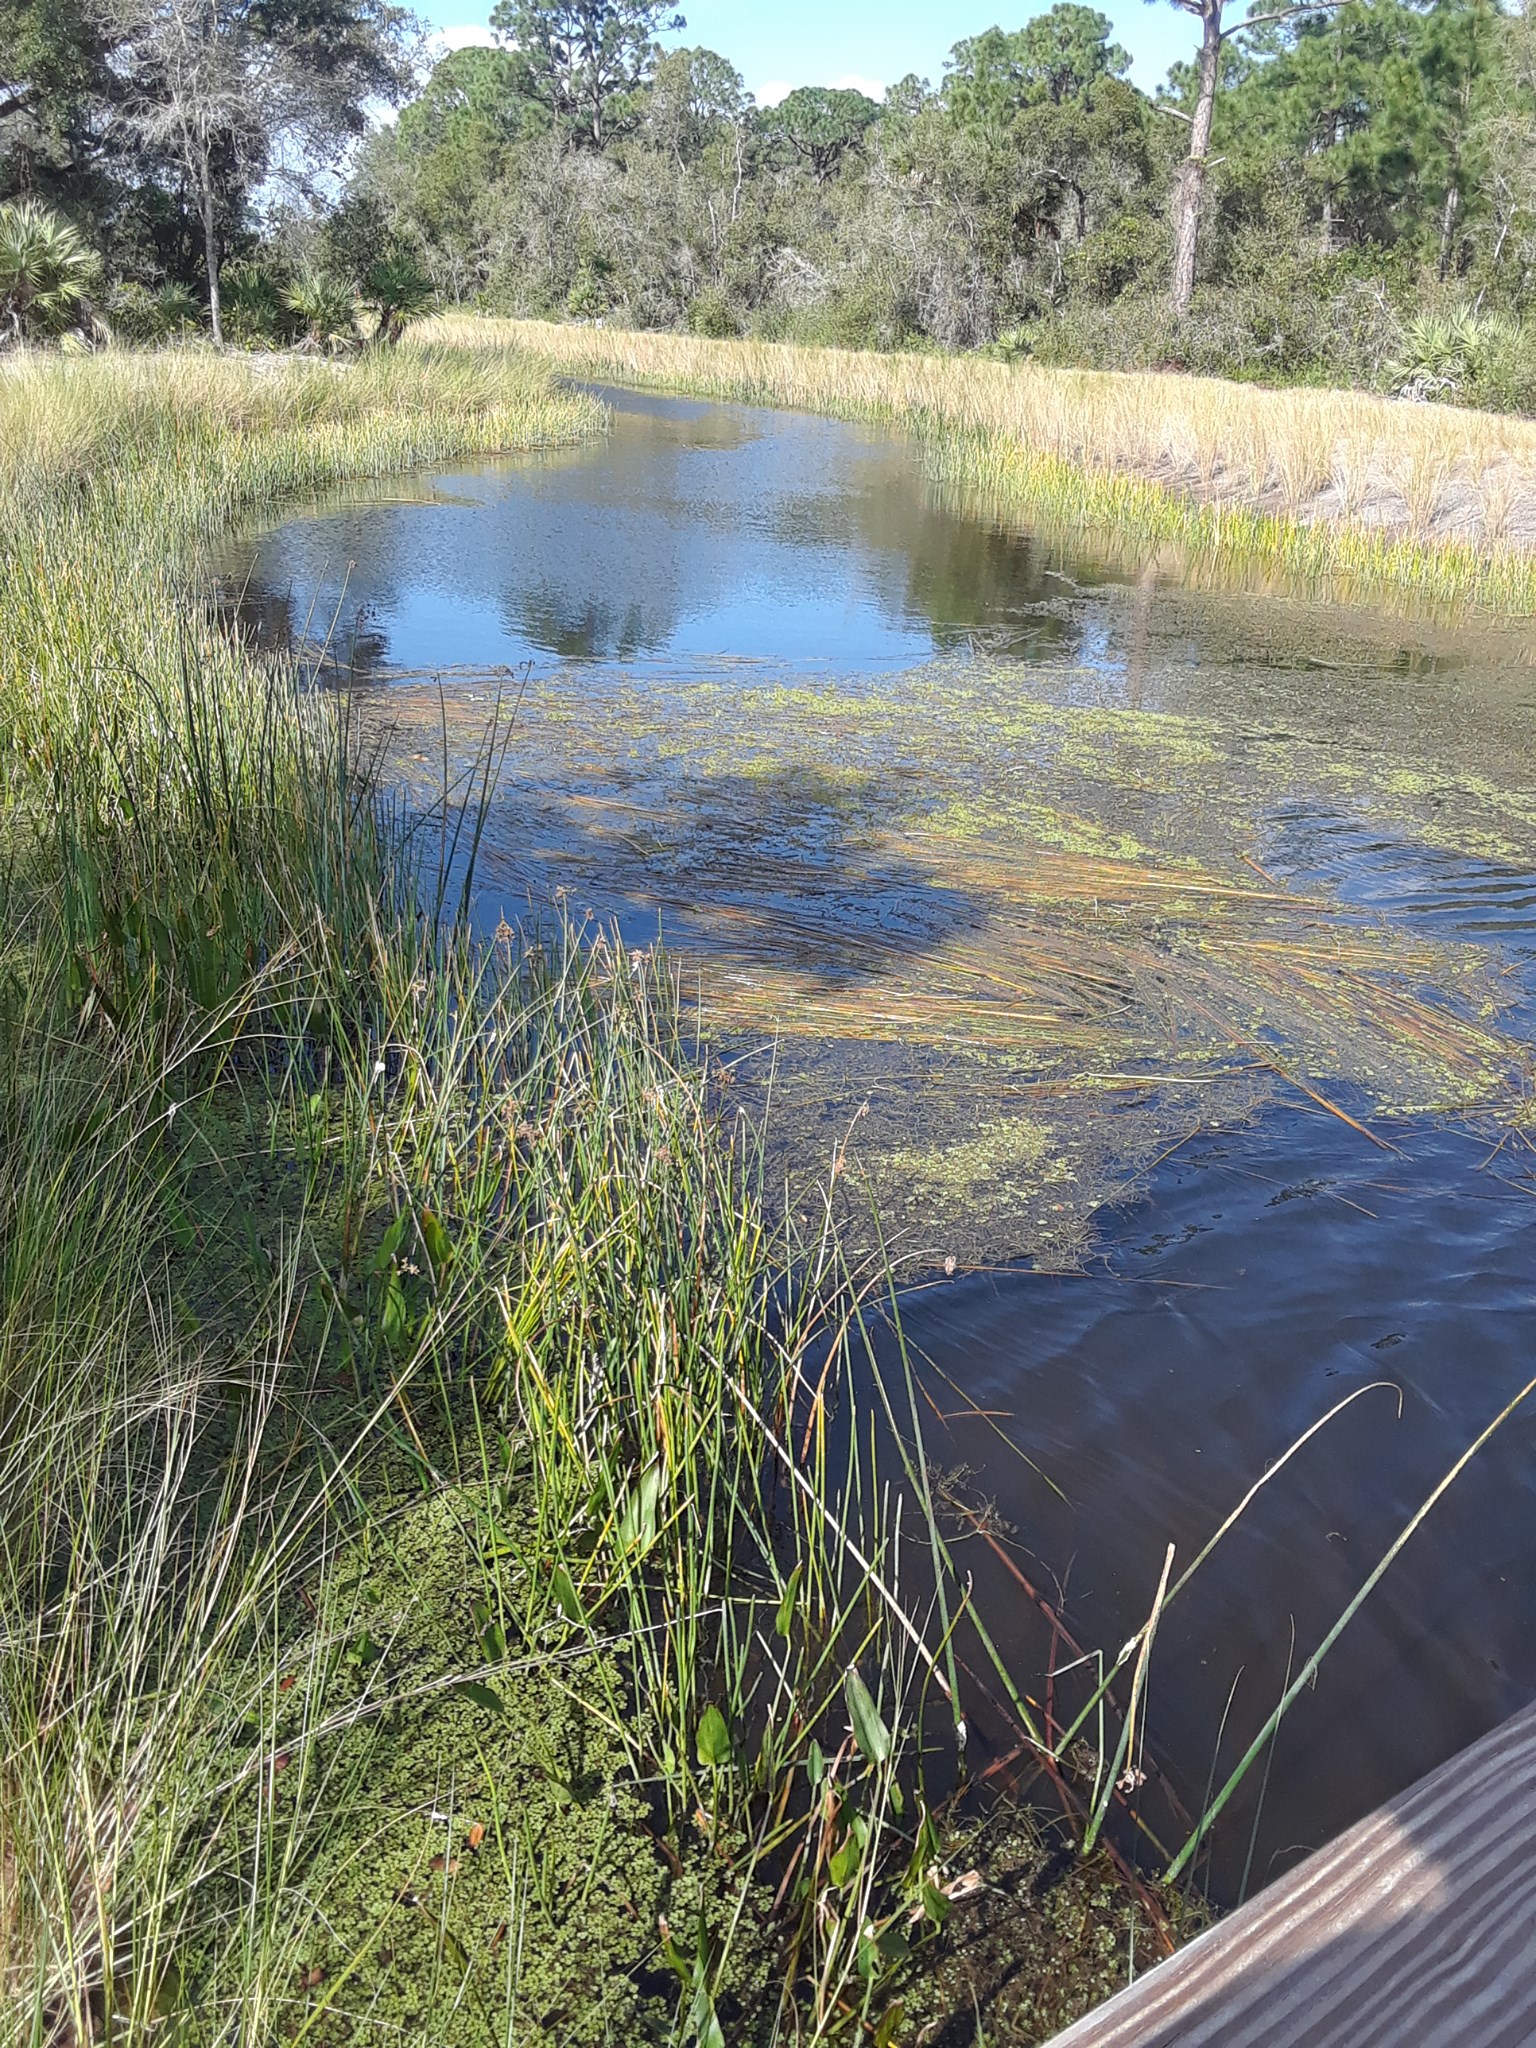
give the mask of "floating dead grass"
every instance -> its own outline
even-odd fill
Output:
[[[711,1045],[742,1083],[771,1078],[781,1145],[820,1167],[862,1106],[853,1154],[873,1178],[883,1212],[929,1249],[1073,1257],[1084,1247],[1090,1212],[1181,1135],[1284,1094],[1388,1144],[1392,1122],[1428,1111],[1523,1116],[1531,1064],[1528,1044],[1504,1019],[1510,988],[1483,947],[1441,940],[1266,875],[1252,857],[1269,807],[1307,789],[1358,815],[1363,799],[1306,745],[1226,739],[1209,721],[1060,701],[1074,674],[972,659],[822,688],[577,673],[530,685],[480,855],[488,915],[537,903],[563,887],[572,907],[623,915],[630,938],[661,932]],[[1413,841],[1422,791],[1407,768],[1373,778],[1374,817]],[[437,728],[445,710],[435,691],[404,687],[389,693],[397,759],[410,757],[415,718]],[[1501,811],[1501,793],[1486,785],[1467,800],[1466,832],[1475,843]],[[485,707],[449,698],[449,722],[477,732]],[[1503,821],[1529,840],[1530,820]]]

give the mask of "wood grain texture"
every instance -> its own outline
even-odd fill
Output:
[[[1055,2039],[1051,2048],[1527,2048],[1536,2042],[1536,1707],[1526,1709],[1288,1873],[1237,1912]]]

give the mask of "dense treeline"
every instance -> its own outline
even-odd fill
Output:
[[[863,346],[979,347],[1107,366],[1161,364],[1278,380],[1349,381],[1526,408],[1536,403],[1536,332],[1525,334],[1536,282],[1536,10],[1504,11],[1492,0],[1345,0],[1340,6],[1262,8],[1254,27],[1224,20],[1224,0],[1174,0],[1191,18],[1193,53],[1154,98],[1134,87],[1107,18],[1077,0],[957,43],[938,83],[907,76],[878,104],[853,90],[806,88],[758,108],[726,55],[678,44],[686,25],[650,0],[500,0],[495,48],[464,48],[413,74],[410,18],[383,0],[0,0],[0,196],[43,198],[88,237],[100,263],[102,311],[128,327],[219,316],[237,337],[326,340],[349,329],[359,295],[379,306],[387,333],[427,295],[509,311]],[[367,113],[392,99],[399,118],[370,124]],[[179,62],[190,22],[201,57]]]

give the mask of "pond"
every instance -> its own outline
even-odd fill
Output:
[[[445,783],[489,771],[473,909],[485,930],[564,907],[675,960],[717,1068],[754,1108],[771,1097],[774,1169],[808,1208],[835,1158],[849,1246],[884,1245],[911,1282],[902,1317],[944,1413],[927,1445],[962,1503],[982,1610],[1021,1670],[1041,1665],[1040,1621],[1000,1554],[1065,1603],[1079,1639],[1113,1647],[1146,1617],[1169,1541],[1186,1563],[1264,1469],[1344,1395],[1367,1390],[1269,1485],[1162,1625],[1149,1717],[1156,1750],[1194,1808],[1218,1751],[1223,1772],[1420,1500],[1534,1368],[1536,1161],[1528,1141],[1536,935],[1536,676],[1522,629],[1403,617],[1283,591],[1202,587],[1198,569],[1030,528],[930,482],[905,440],[812,417],[612,392],[607,442],[354,489],[233,546],[223,576],[253,631],[347,674],[407,801],[429,819]],[[1214,1889],[1225,1899],[1273,1874],[1536,1695],[1532,1417],[1521,1412],[1442,1501],[1324,1665],[1220,1839]]]

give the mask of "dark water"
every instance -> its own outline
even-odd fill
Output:
[[[642,941],[661,927],[726,979],[793,973],[789,1000],[829,1004],[798,1050],[819,1108],[807,1141],[826,1142],[864,1098],[889,1162],[930,1141],[952,1160],[1064,1064],[1060,1045],[880,1026],[894,983],[875,939],[908,956],[949,942],[985,898],[975,944],[996,960],[1004,882],[1066,848],[1152,864],[1196,853],[1213,870],[1310,892],[1346,939],[1424,946],[1392,984],[1437,1000],[1466,961],[1481,978],[1444,1001],[1499,1020],[1501,1078],[1437,1116],[1437,1068],[1389,1083],[1335,1032],[1281,1062],[1313,1092],[1275,1081],[1254,1059],[1210,1088],[1161,1075],[1149,1027],[1104,1054],[1147,1083],[1048,1132],[1096,1147],[1091,1244],[1071,1273],[1007,1263],[1048,1243],[1049,1184],[990,1201],[992,1269],[915,1288],[905,1318],[953,1420],[928,1448],[996,1506],[1031,1577],[1063,1592],[1078,1637],[1113,1648],[1145,1617],[1168,1542],[1186,1563],[1251,1483],[1334,1402],[1377,1381],[1270,1485],[1162,1624],[1150,1702],[1153,1741],[1189,1804],[1198,1806],[1234,1681],[1221,1762],[1229,1764],[1362,1578],[1451,1462],[1536,1369],[1536,1159],[1524,1137],[1536,896],[1536,677],[1519,636],[1281,595],[1196,588],[1176,564],[1122,560],[1012,525],[924,483],[904,443],[812,418],[621,396],[608,443],[528,461],[484,463],[313,507],[238,549],[228,567],[260,632],[311,644],[324,632],[398,725],[400,775],[431,787],[440,677],[455,746],[503,688],[522,691],[519,727],[492,807],[478,910],[488,924],[562,888]],[[1398,1560],[1281,1731],[1252,1855],[1257,1884],[1536,1695],[1536,1405],[1481,1453]],[[995,1633],[1024,1665],[1041,1654],[1036,1618],[983,1544],[963,1545]],[[922,1213],[930,1247],[962,1228],[974,1183],[954,1174]],[[1216,1887],[1232,1897],[1250,1853],[1251,1798],[1222,1833]],[[1247,989],[1243,1042],[1264,1052],[1284,1036]],[[1171,945],[1160,911],[1137,930],[1143,963]],[[1380,1144],[1314,1098],[1368,1122]]]

